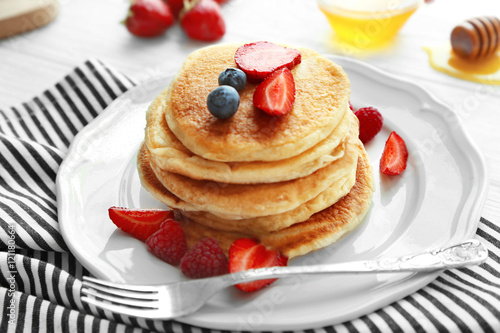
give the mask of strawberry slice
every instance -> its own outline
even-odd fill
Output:
[[[301,63],[301,52],[292,48],[287,48],[268,42],[260,41],[258,42],[246,44],[238,48],[234,57],[236,63],[239,68],[245,72],[249,81],[257,82],[261,81],[273,72],[280,68],[285,67],[291,69],[296,65]]]
[[[295,85],[292,73],[288,68],[284,67],[277,70],[270,75],[262,82],[257,87],[253,96],[253,104],[258,108],[271,115],[283,115],[289,112],[292,108],[295,98]]]
[[[170,210],[148,209],[130,209],[118,207],[112,207],[108,209],[109,217],[117,227],[139,240],[144,241],[151,235],[159,229],[161,224],[168,219],[174,219],[174,212]]]
[[[286,266],[288,261],[288,257],[281,255],[277,250],[270,250],[253,239],[245,238],[239,238],[231,246],[229,252],[229,273],[265,267]],[[237,288],[246,292],[252,292],[260,289],[274,282],[277,279],[265,279],[256,281],[241,283],[234,286]]]
[[[408,153],[406,145],[404,141],[397,133],[393,131],[386,142],[382,156],[380,162],[380,172],[387,175],[397,175],[403,172],[406,168],[408,156]]]

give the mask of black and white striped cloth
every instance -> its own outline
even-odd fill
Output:
[[[58,169],[74,136],[121,94],[136,85],[133,81],[98,60],[92,59],[76,68],[53,87],[27,102],[0,111],[0,332],[146,332],[150,331],[171,332],[212,332],[212,330],[195,327],[173,321],[153,321],[110,315],[80,302],[81,277],[90,274],[70,253],[59,231],[56,206],[55,180]],[[477,267],[446,271],[433,282],[412,295],[368,315],[340,325],[312,329],[307,332],[500,332],[500,225],[482,218],[476,237],[484,241],[490,252],[487,262]]]

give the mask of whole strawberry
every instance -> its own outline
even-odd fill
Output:
[[[356,110],[355,114],[359,120],[359,139],[365,144],[372,140],[375,136],[382,129],[383,121],[383,117],[377,109],[373,107],[366,107]]]
[[[170,8],[175,18],[178,19],[179,15],[181,11],[184,7],[184,0],[166,0],[168,5]]]
[[[148,250],[152,252],[155,256],[168,263],[175,266],[179,265],[182,258],[187,251],[188,248],[186,238],[183,230],[180,224],[176,221],[172,219],[167,219],[160,227],[160,229],[146,239],[146,243]]]
[[[184,8],[180,14],[180,22],[181,26],[187,35],[190,38],[202,41],[216,41],[224,36],[226,28],[220,7],[214,0],[194,0],[190,1],[185,1]]]
[[[181,271],[189,278],[202,278],[226,274],[228,271],[228,260],[217,241],[212,238],[204,238],[195,244],[183,257],[180,264]]]
[[[167,3],[162,0],[133,0],[129,9],[129,13],[124,22],[127,28],[133,35],[141,37],[154,37],[163,34],[174,22],[174,16]]]
[[[166,0],[173,13],[175,18],[178,19],[179,15],[181,11],[184,7],[184,4],[185,0],[172,0]],[[213,0],[216,2],[220,5],[225,3],[229,0]],[[187,1],[189,2],[193,0],[186,0]]]

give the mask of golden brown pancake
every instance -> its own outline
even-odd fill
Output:
[[[209,160],[196,155],[184,146],[171,131],[165,119],[166,100],[168,96],[168,88],[153,100],[153,102],[148,109],[145,141],[154,163],[157,167],[166,171],[179,174],[194,179],[204,179],[227,183],[237,183],[241,184],[277,182],[294,179],[306,176],[342,157],[345,149],[341,145],[349,131],[351,126],[358,126],[357,119],[352,112],[346,112],[338,125],[328,137],[304,152],[289,159],[275,161],[233,162],[224,162]]]
[[[197,211],[192,211],[196,208],[180,199],[165,188],[157,178],[155,173],[151,168],[149,160],[151,156],[146,146],[143,145],[138,156],[138,168],[142,185],[144,188],[160,201],[171,207],[176,207],[182,210],[184,215],[201,224],[209,227],[225,231],[239,231],[248,234],[256,235],[266,232],[279,230],[287,227],[295,223],[302,222],[309,218],[313,214],[333,204],[338,201],[339,188],[341,193],[348,193],[355,181],[356,169],[353,169],[352,173],[349,177],[340,179],[316,197],[294,209],[280,214],[237,220],[233,220],[217,216],[209,212]]]
[[[358,138],[359,125],[357,119],[349,109],[350,84],[342,68],[312,50],[301,48],[302,62],[292,69],[296,88],[296,97],[292,110],[283,116],[270,116],[253,106],[252,98],[256,85],[249,82],[240,93],[240,105],[236,114],[229,119],[219,120],[212,116],[206,107],[206,99],[209,92],[218,86],[217,80],[220,72],[229,67],[235,67],[234,54],[240,44],[223,44],[200,49],[189,56],[172,82],[153,102],[148,109],[145,139],[137,158],[139,177],[144,188],[160,201],[176,211],[177,219],[181,222],[190,246],[205,237],[214,237],[226,252],[235,239],[246,237],[256,238],[264,245],[277,250],[291,258],[308,253],[331,244],[358,225],[370,206],[373,189],[373,173],[365,150]]]
[[[343,157],[320,169],[308,176],[282,182],[254,184],[233,184],[193,179],[160,169],[150,160],[151,167],[163,186],[180,199],[196,207],[198,211],[208,211],[215,215],[231,219],[239,219],[278,214],[289,211],[314,198],[340,179],[349,179],[356,167],[358,151],[358,129],[353,127],[347,139],[345,152]],[[335,192],[331,194],[338,199],[347,193],[349,188],[341,187]],[[351,186],[354,182],[353,176]]]
[[[374,188],[373,173],[367,154],[361,145],[359,152],[358,165],[356,173],[356,182],[349,193],[333,205],[313,215],[307,220],[278,231],[260,234],[256,236],[240,232],[226,232],[207,227],[182,216],[182,212],[178,212],[177,219],[180,220],[187,237],[190,247],[198,241],[206,237],[212,237],[216,239],[227,254],[231,245],[236,239],[245,237],[256,238],[263,244],[279,251],[290,258],[300,256],[332,244],[359,225],[369,208]]]
[[[235,67],[234,54],[240,44],[224,44],[202,48],[192,53],[186,60],[172,83],[166,103],[166,119],[169,127],[182,144],[195,154],[206,159],[226,162],[269,161],[283,160],[300,154],[326,138],[337,126],[348,108],[350,84],[346,74],[341,67],[314,51],[304,48],[296,48],[301,52],[302,62],[292,69],[296,88],[295,101],[290,112],[280,117],[270,116],[253,106],[253,94],[257,85],[249,82],[240,93],[240,104],[235,116],[225,120],[219,120],[211,115],[206,105],[207,94],[218,86],[218,75],[228,67]]]
[[[190,206],[176,209],[176,219],[181,222],[190,246],[205,237],[213,237],[219,242],[226,253],[234,240],[244,237],[256,238],[267,246],[277,249],[290,258],[305,254],[315,250],[332,244],[359,224],[370,207],[372,194],[374,189],[373,172],[367,155],[362,145],[360,145],[355,182],[348,194],[332,205],[314,214],[306,221],[294,224],[273,232],[262,230],[258,232],[244,232],[218,230],[196,222],[185,215]],[[153,171],[147,165],[147,149],[141,149],[138,160],[140,173],[144,188],[161,201],[166,202],[165,198],[169,198],[173,203],[177,199],[158,181]]]

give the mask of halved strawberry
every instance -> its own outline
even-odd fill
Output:
[[[386,142],[382,156],[380,162],[380,172],[387,175],[397,175],[401,173],[405,170],[407,165],[408,153],[406,145],[404,141],[397,133],[393,131]]]
[[[245,238],[239,238],[231,246],[229,252],[229,273],[265,267],[286,266],[288,261],[288,257],[282,255],[277,251],[268,249],[257,241],[253,239]],[[267,279],[265,280],[261,280],[237,284],[235,287],[246,292],[250,292],[258,290],[274,282],[277,279]]]
[[[295,85],[292,73],[288,68],[284,67],[277,70],[270,75],[262,82],[257,87],[253,96],[253,104],[258,108],[271,115],[283,115],[291,110],[295,99]]]
[[[117,207],[112,207],[108,209],[109,217],[117,227],[134,237],[144,242],[148,237],[159,229],[161,224],[168,219],[174,219],[174,212],[170,210],[150,209],[132,209]]]
[[[246,44],[238,48],[234,57],[237,66],[245,72],[249,81],[257,82],[262,80],[278,69],[284,67],[291,69],[296,65],[301,63],[301,52],[292,48],[287,48],[265,41],[260,41],[258,42]]]

